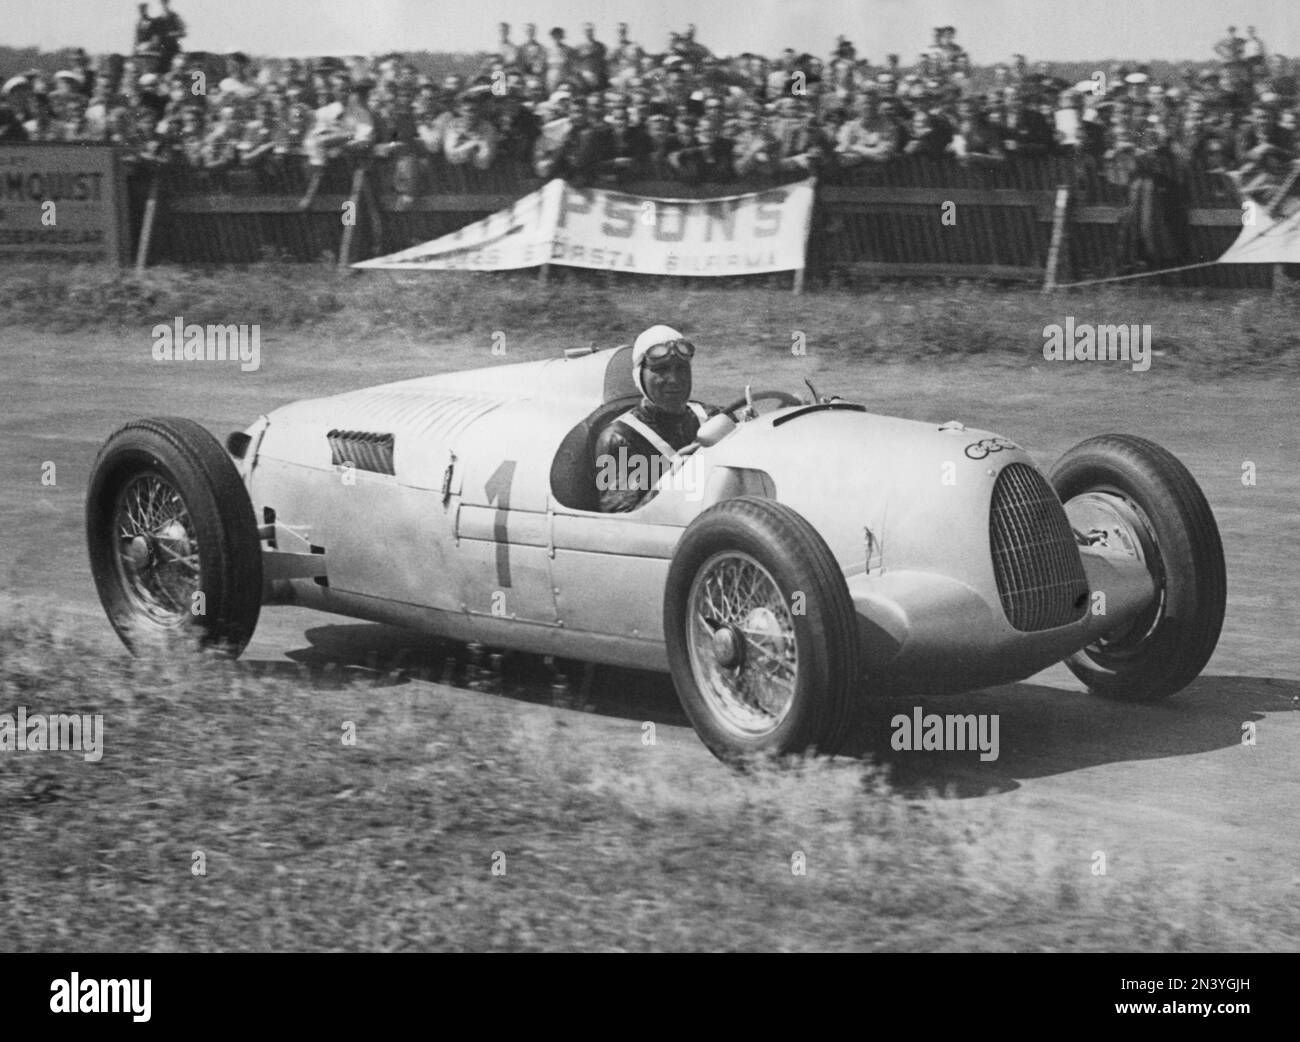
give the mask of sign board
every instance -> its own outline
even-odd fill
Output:
[[[45,261],[125,263],[128,244],[125,183],[114,146],[105,144],[39,143],[0,145],[0,261]]]

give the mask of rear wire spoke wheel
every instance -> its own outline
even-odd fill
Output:
[[[129,480],[119,494],[113,521],[116,538],[115,564],[123,591],[136,609],[164,628],[177,628],[191,612],[201,585],[198,538],[187,509],[178,491],[170,481],[156,472],[144,471]]]
[[[163,418],[131,422],[110,436],[93,465],[86,507],[87,540],[92,574],[108,619],[125,644],[135,652],[143,641],[180,633],[193,633],[201,643],[237,655],[252,636],[259,616],[262,597],[261,545],[248,491],[226,450],[202,426],[185,419]]]
[[[766,498],[740,497],[717,504],[694,519],[678,544],[665,588],[665,638],[672,678],[684,709],[704,744],[722,760],[739,763],[754,756],[839,751],[851,734],[857,718],[861,659],[854,607],[838,562],[812,525],[791,508]]]

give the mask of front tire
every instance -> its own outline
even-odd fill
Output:
[[[233,462],[215,438],[201,426],[183,418],[145,419],[126,424],[108,439],[94,463],[86,504],[87,537],[92,574],[109,621],[128,648],[136,652],[142,641],[179,632],[194,632],[203,644],[217,646],[236,656],[253,636],[262,601],[262,567],[260,541],[251,501]]]
[[[701,740],[720,760],[739,761],[760,754],[783,755],[814,749],[827,754],[837,751],[851,732],[856,713],[860,659],[855,610],[837,560],[810,523],[790,508],[765,498],[741,497],[720,503],[701,514],[684,532],[669,570],[664,601],[665,636],[671,672],[681,703]]]
[[[1144,562],[1157,588],[1154,603],[1133,622],[1071,656],[1065,663],[1094,693],[1125,701],[1154,702],[1176,694],[1197,677],[1212,655],[1221,630],[1226,604],[1226,574],[1220,534],[1207,500],[1186,467],[1167,450],[1141,437],[1113,434],[1088,439],[1065,453],[1049,475],[1074,527],[1084,532],[1108,533]]]

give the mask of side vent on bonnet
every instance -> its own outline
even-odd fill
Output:
[[[380,433],[339,430],[328,431],[327,437],[331,448],[333,465],[351,464],[357,469],[381,474],[394,475],[394,435],[390,433]]]

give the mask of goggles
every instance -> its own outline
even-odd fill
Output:
[[[695,347],[690,341],[683,339],[677,339],[654,345],[647,349],[645,356],[645,362],[653,368],[663,365],[673,356],[686,360],[691,359],[695,352]]]

